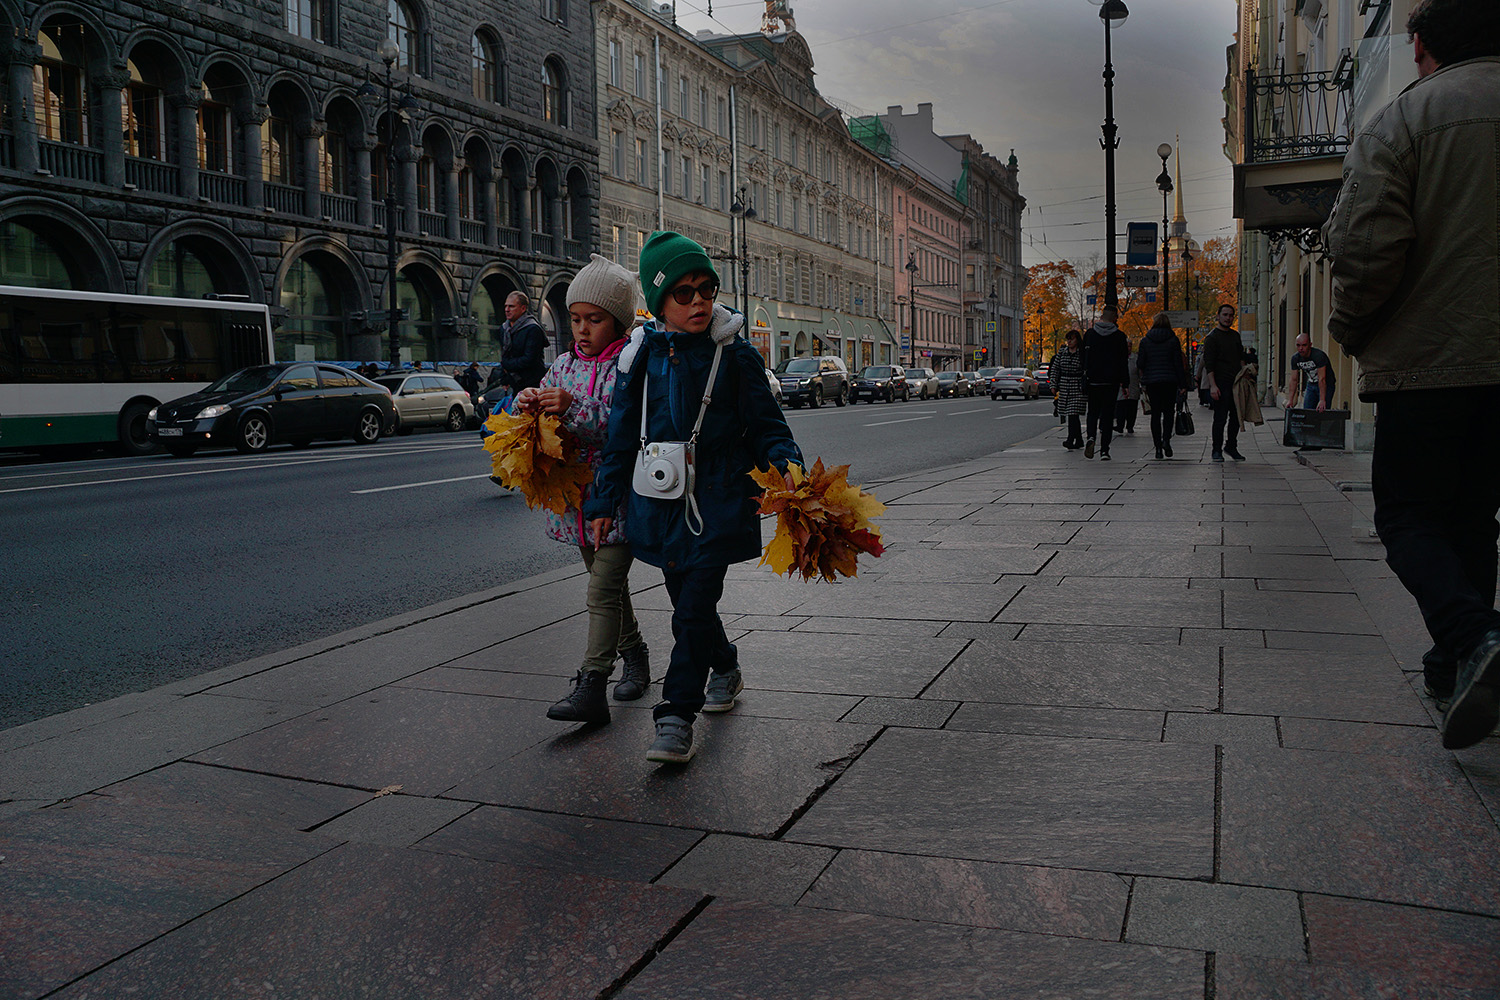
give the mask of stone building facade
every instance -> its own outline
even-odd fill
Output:
[[[584,0],[484,0],[461,6],[423,0],[106,0],[101,3],[0,0],[7,88],[0,118],[0,283],[187,296],[232,296],[272,305],[278,358],[383,359],[389,348],[383,311],[388,300],[387,204],[394,206],[400,349],[411,360],[455,361],[498,358],[497,330],[506,293],[520,289],[535,299],[544,322],[566,339],[564,299],[569,279],[595,242],[598,182],[591,13]]]
[[[624,0],[595,0],[601,185],[600,233],[603,250],[627,267],[636,268],[640,246],[653,229],[675,229],[699,241],[720,259],[724,288],[747,314],[747,335],[771,366],[796,355],[837,354],[852,368],[896,360],[891,230],[893,167],[851,138],[843,114],[818,93],[813,81],[811,52],[796,31],[741,35],[689,34],[672,24],[670,7]]]

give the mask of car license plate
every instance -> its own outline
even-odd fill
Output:
[[[159,437],[179,437],[183,436],[183,429],[170,427],[161,427],[156,430]]]

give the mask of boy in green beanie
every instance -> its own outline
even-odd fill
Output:
[[[624,502],[635,558],[662,569],[673,608],[674,644],[659,703],[653,711],[657,731],[646,757],[656,762],[685,763],[694,755],[693,720],[698,712],[729,712],[743,687],[735,646],[729,642],[717,609],[729,564],[760,557],[759,488],[749,476],[750,469],[804,461],[766,381],[762,357],[741,335],[743,316],[715,302],[720,279],[702,246],[675,232],[657,232],[645,243],[640,256],[640,283],[653,320],[637,331],[621,355],[605,450],[583,511],[596,538],[606,538],[616,508]],[[650,442],[689,442],[684,491],[681,496],[665,497],[649,485],[634,486],[643,437]]]

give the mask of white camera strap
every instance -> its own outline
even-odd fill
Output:
[[[685,483],[685,521],[690,532],[695,536],[702,535],[704,526],[695,496],[696,474],[696,443],[710,403],[723,351],[723,344],[716,346],[699,411],[687,442]],[[641,410],[640,447],[643,452],[648,445],[647,410],[649,398],[649,362],[642,372],[643,384]]]

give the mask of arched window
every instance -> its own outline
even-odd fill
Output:
[[[429,212],[437,211],[437,202],[438,182],[436,161],[431,152],[424,148],[416,164],[418,210]]]
[[[126,61],[130,79],[121,94],[124,149],[127,156],[156,160],[166,160],[166,146],[163,128],[164,114],[164,100],[162,88],[145,80],[134,59]]]
[[[544,62],[542,72],[542,102],[544,119],[556,125],[565,127],[567,123],[567,100],[562,69],[555,59],[548,59]]]
[[[198,111],[198,158],[200,169],[232,174],[235,166],[233,122],[233,82],[215,70],[207,74],[201,92],[201,101]]]
[[[39,139],[81,145],[89,145],[89,118],[84,27],[79,23],[64,24],[50,23],[40,31],[41,55],[33,69],[33,90],[34,110]]]
[[[327,269],[308,255],[304,255],[291,264],[285,276],[280,295],[281,305],[287,309],[283,324],[276,334],[276,357],[287,360],[335,360],[342,356],[343,305],[339,285]]]
[[[474,34],[471,41],[472,88],[474,96],[478,99],[498,103],[502,103],[501,76],[501,62],[498,44],[489,31],[482,29]]]
[[[398,50],[396,68],[420,75],[419,47],[419,31],[420,23],[416,17],[414,9],[402,0],[388,0],[388,37],[395,42]]]
[[[177,239],[164,248],[150,264],[144,294],[199,299],[224,291],[206,259],[185,244],[183,239]]]
[[[289,185],[298,183],[297,157],[293,123],[285,108],[278,108],[273,104],[271,113],[262,126],[262,160],[264,168],[264,180]]]
[[[18,221],[10,220],[0,223],[0,283],[17,286],[67,289],[89,287],[77,281],[81,277],[77,263],[65,250],[64,245],[30,226]]]
[[[347,136],[343,130],[330,123],[329,127],[319,141],[320,177],[320,189],[325,192],[340,195],[352,195]]]

